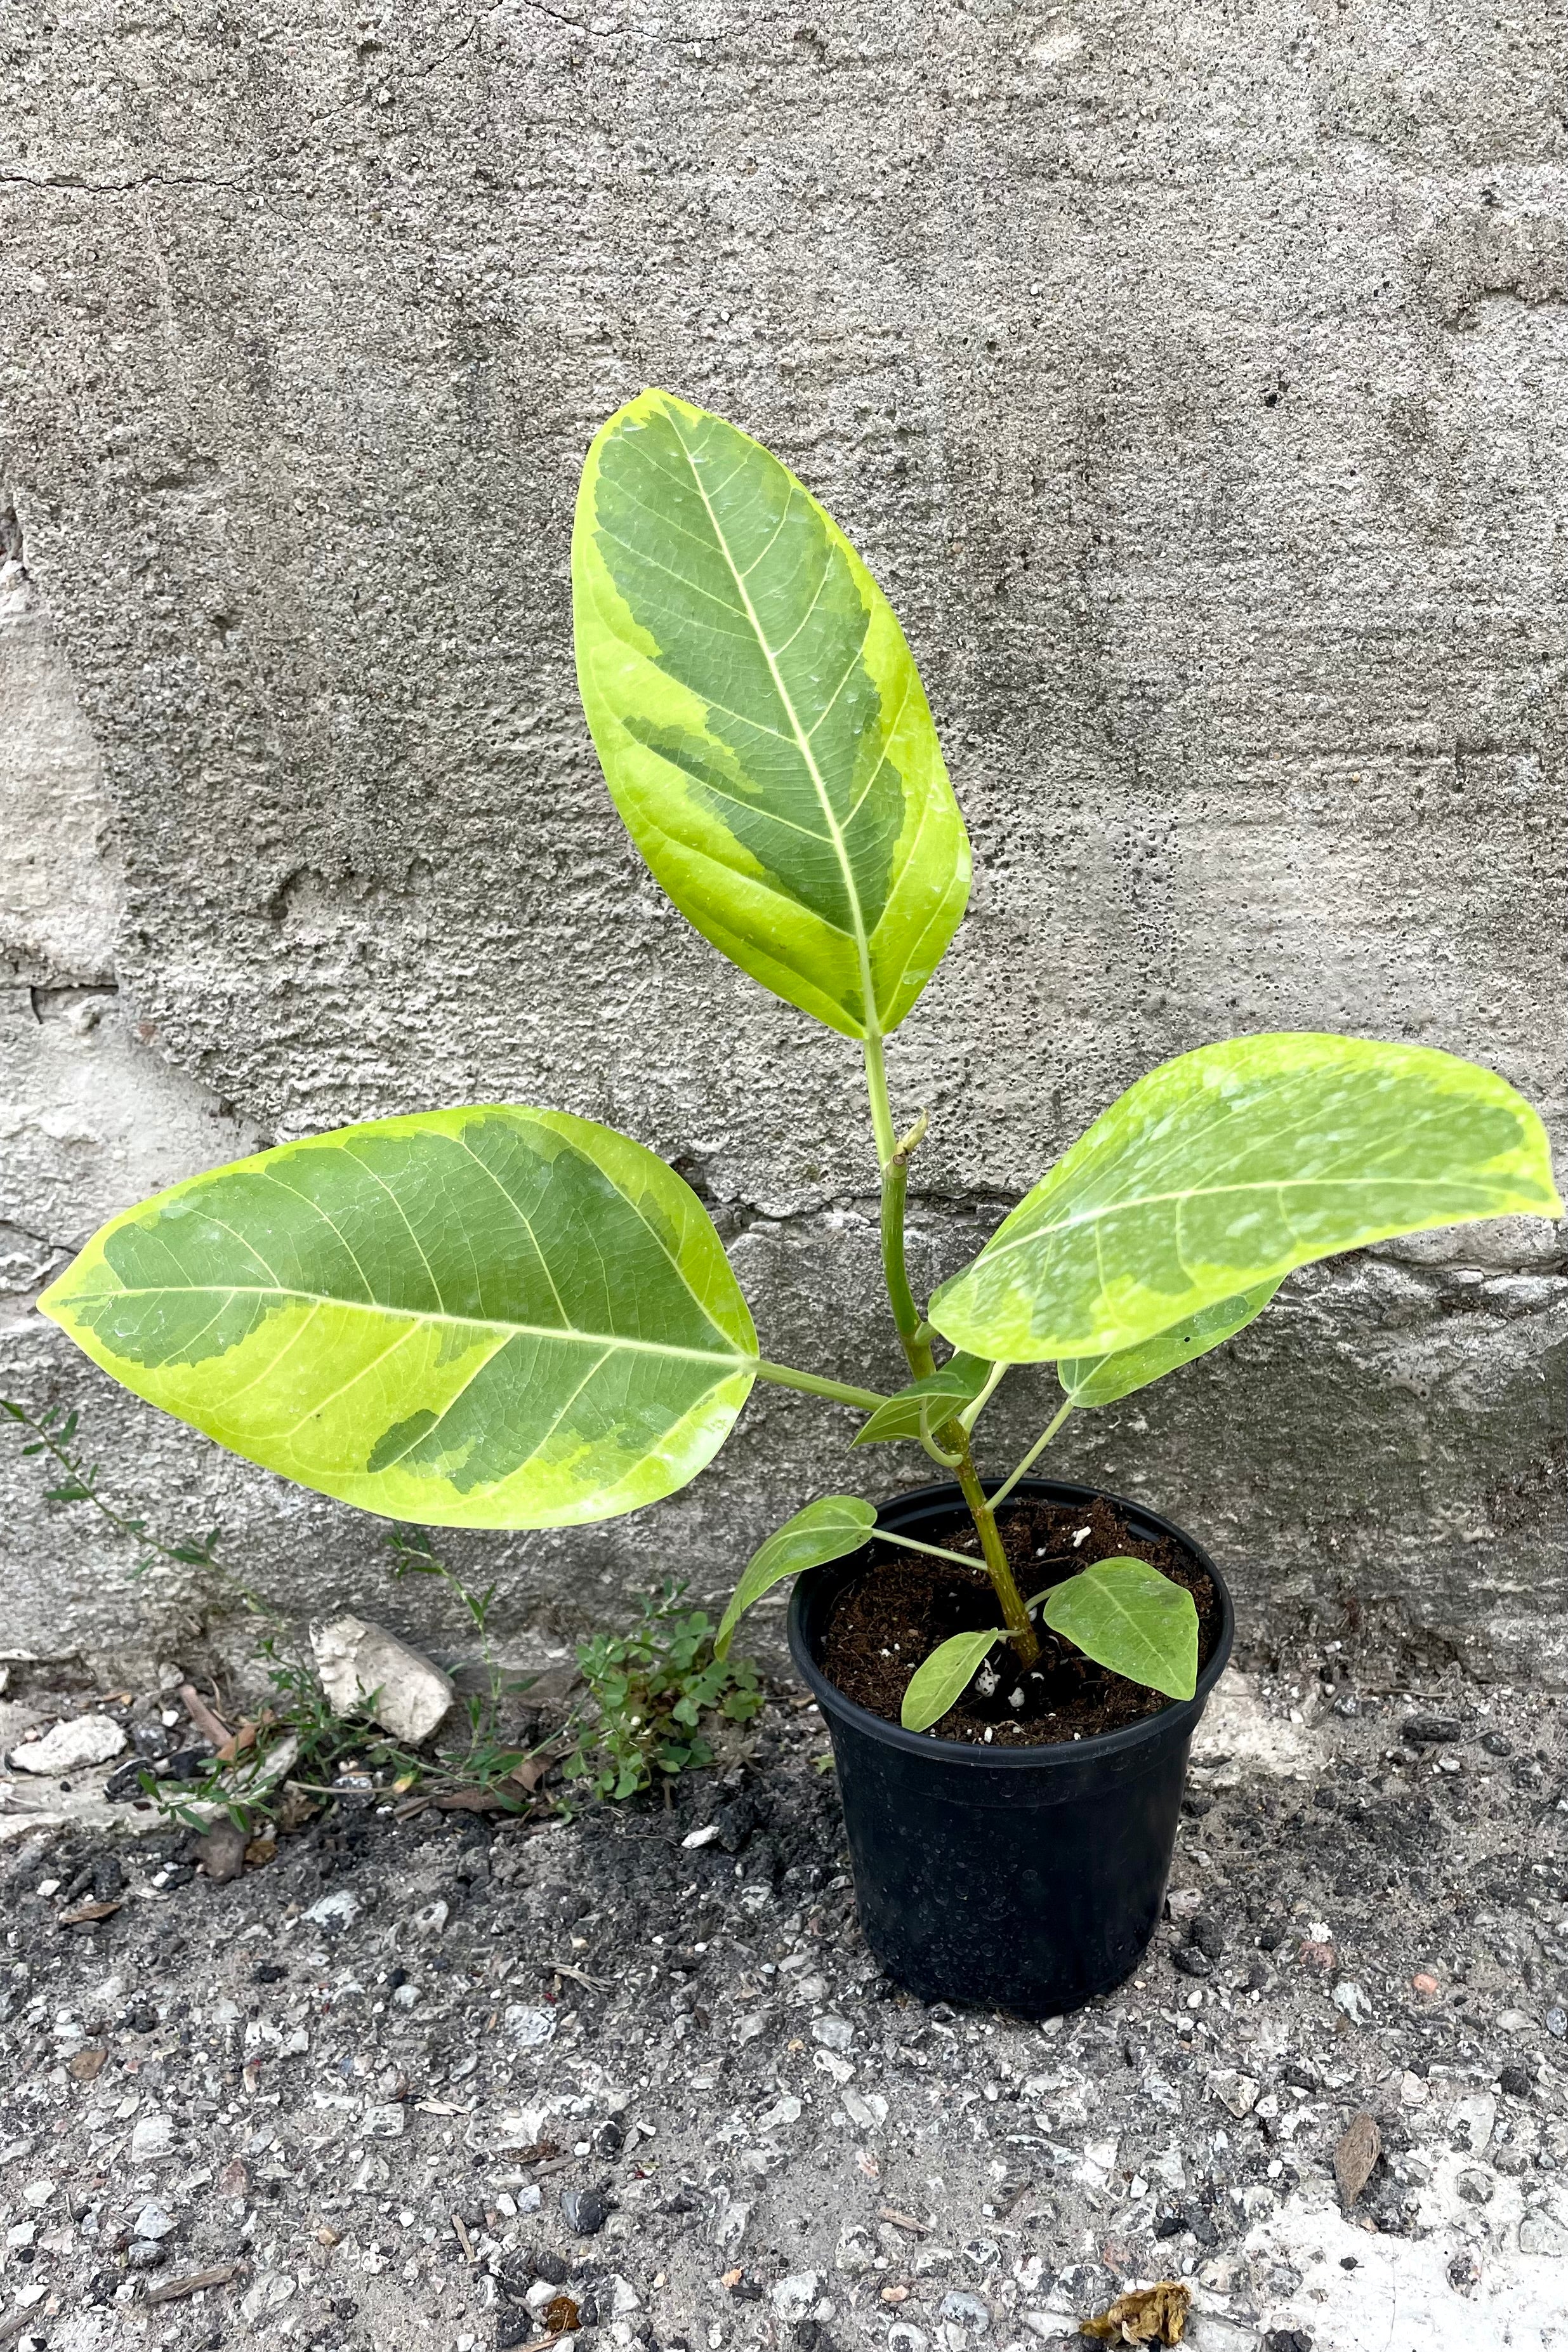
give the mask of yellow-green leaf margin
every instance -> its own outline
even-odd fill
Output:
[[[970,884],[970,850],[916,667],[890,604],[834,520],[778,458],[736,426],[662,390],[646,390],[610,419],[592,442],[581,475],[572,547],[574,620],[580,698],[612,798],[644,860],[676,906],[712,944],[774,993],[850,1037],[882,1036],[895,1028],[920,993],[962,918]]]
[[[38,1303],[92,1359],[128,1388],[251,1461],[361,1508],[415,1522],[480,1527],[548,1527],[602,1519],[663,1498],[694,1478],[722,1444],[750,1391],[758,1350],[751,1318],[711,1222],[691,1189],[648,1150],[607,1128],[557,1111],[493,1105],[383,1119],[287,1145],[185,1181],[107,1223]]]

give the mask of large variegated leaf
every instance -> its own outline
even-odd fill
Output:
[[[970,1266],[935,1295],[929,1319],[958,1349],[1009,1361],[1083,1359],[1138,1346],[1186,1318],[1313,1260],[1399,1234],[1511,1213],[1561,1215],[1544,1132],[1533,1109],[1498,1076],[1437,1050],[1305,1033],[1249,1036],[1199,1049],[1155,1069],[1114,1103],[1010,1215]]]
[[[1055,1369],[1060,1384],[1075,1408],[1098,1408],[1121,1400],[1224,1342],[1255,1318],[1276,1295],[1280,1282],[1271,1280],[1205,1308],[1135,1347],[1096,1357],[1059,1361]]]
[[[96,1361],[131,1389],[251,1460],[354,1505],[413,1522],[500,1527],[567,1525],[614,1516],[673,1493],[703,1469],[732,1427],[756,1373],[756,1339],[747,1306],[707,1215],[689,1188],[651,1152],[611,1129],[561,1112],[485,1106],[382,1120],[282,1147],[181,1184],[107,1224],[39,1303]]]
[[[893,611],[844,535],[783,464],[734,426],[664,392],[647,391],[613,416],[593,442],[581,478],[572,551],[575,630],[581,698],[611,793],[640,851],[676,906],[712,943],[772,992],[851,1037],[891,1032],[915,1001],[962,917],[969,884],[969,848],[918,674]]]

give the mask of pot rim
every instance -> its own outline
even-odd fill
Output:
[[[1000,1747],[936,1738],[929,1732],[915,1733],[854,1702],[825,1675],[810,1651],[804,1630],[806,1598],[821,1580],[845,1567],[839,1559],[806,1571],[795,1580],[788,1616],[788,1639],[796,1667],[821,1706],[863,1733],[925,1759],[987,1770],[1030,1770],[1082,1766],[1089,1759],[1115,1758],[1180,1729],[1190,1735],[1229,1659],[1235,1633],[1234,1604],[1227,1582],[1201,1544],[1183,1528],[1144,1504],[1094,1486],[1028,1475],[1011,1490],[1019,1498],[1107,1500],[1179,1543],[1208,1573],[1220,1601],[1220,1633],[1190,1700],[1169,1700],[1154,1713],[1129,1725],[1073,1740]],[[956,1481],[938,1481],[901,1492],[878,1507],[877,1525],[898,1525],[911,1510],[948,1501],[961,1508],[964,1497]],[[980,1482],[988,1495],[1005,1482],[995,1478]]]

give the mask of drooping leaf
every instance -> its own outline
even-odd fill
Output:
[[[1198,1621],[1192,1594],[1145,1561],[1124,1556],[1095,1562],[1048,1591],[1041,1612],[1043,1622],[1096,1663],[1131,1680],[1178,1699],[1191,1698],[1197,1683]]]
[[[1058,1380],[1075,1408],[1096,1408],[1119,1401],[1222,1343],[1256,1318],[1270,1302],[1281,1286],[1278,1280],[1270,1280],[1206,1308],[1135,1347],[1099,1357],[1062,1360],[1056,1367]]]
[[[918,674],[892,609],[844,535],[783,464],[735,426],[662,391],[647,390],[611,418],[593,442],[582,472],[573,539],[572,575],[579,677],[584,708],[612,795],[644,859],[677,907],[715,946],[772,992],[851,1037],[892,1032],[916,999],[961,919],[969,886],[969,848]]]
[[[558,1112],[492,1105],[386,1119],[287,1145],[182,1183],[108,1223],[38,1303],[96,1361],[131,1389],[253,1461],[364,1508],[413,1522],[501,1527],[570,1525],[614,1516],[672,1494],[702,1470],[727,1435],[755,1378],[756,1338],[747,1308],[706,1211],[685,1182],[647,1150],[603,1126]]]
[[[727,1656],[735,1625],[747,1610],[781,1580],[860,1549],[875,1528],[876,1512],[872,1505],[851,1496],[824,1496],[802,1509],[766,1539],[752,1557],[722,1618],[714,1646],[716,1658]]]
[[[1509,1213],[1561,1215],[1544,1131],[1531,1107],[1496,1075],[1437,1050],[1306,1033],[1243,1037],[1186,1054],[1146,1075],[1113,1105],[1007,1219],[970,1266],[936,1293],[929,1318],[956,1347],[1009,1361],[1077,1360],[1133,1349],[1189,1317],[1318,1258],[1403,1233]]]
[[[960,1352],[931,1375],[914,1381],[894,1393],[867,1417],[852,1442],[855,1444],[920,1437],[923,1410],[927,1414],[927,1427],[933,1433],[943,1419],[977,1397],[993,1368],[986,1360]]]
[[[904,1690],[899,1719],[904,1729],[925,1731],[944,1716],[965,1691],[994,1643],[1007,1637],[1001,1627],[955,1635],[939,1644],[919,1666]]]

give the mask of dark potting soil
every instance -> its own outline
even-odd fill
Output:
[[[866,1569],[844,1589],[829,1623],[820,1662],[824,1674],[847,1697],[888,1720],[897,1722],[904,1690],[915,1670],[943,1640],[996,1622],[999,1611],[994,1589],[978,1559],[978,1540],[971,1520],[962,1515],[926,1538],[977,1556],[974,1573],[875,1542]],[[937,1736],[974,1743],[1043,1746],[1108,1731],[1153,1715],[1168,1703],[1162,1695],[1102,1668],[1041,1626],[1041,1657],[1036,1668],[1023,1672],[1009,1643],[999,1641],[957,1705],[934,1727]],[[1100,1496],[1085,1506],[1029,1501],[1004,1507],[998,1522],[1013,1574],[1026,1598],[1062,1581],[1094,1561],[1127,1554],[1145,1560],[1191,1592],[1197,1611],[1199,1672],[1211,1655],[1221,1630],[1220,1599],[1207,1573],[1184,1548],[1167,1538],[1136,1535],[1113,1502]],[[995,1687],[983,1694],[988,1668],[996,1672]]]

